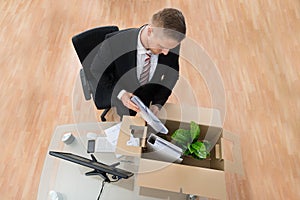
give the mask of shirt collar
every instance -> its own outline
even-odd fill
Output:
[[[145,26],[141,28],[139,32],[137,40],[138,40],[137,43],[137,54],[146,54],[147,53],[147,49],[144,49],[146,48],[142,45],[141,40],[141,34],[142,30],[146,27]]]

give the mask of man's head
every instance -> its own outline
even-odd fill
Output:
[[[159,11],[153,15],[151,19],[151,23],[148,27],[147,31],[148,41],[148,46],[154,54],[158,54],[162,53],[167,56],[169,50],[174,48],[185,38],[186,30],[185,20],[183,14],[179,10],[172,8],[166,8]]]

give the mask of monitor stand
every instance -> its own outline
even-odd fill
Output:
[[[112,179],[113,179],[115,180],[111,180],[108,176],[107,173],[96,169],[95,170],[85,173],[86,176],[92,176],[97,175],[104,179],[104,182],[108,182],[108,183],[112,182],[116,182],[122,178],[120,178],[118,177],[114,175],[113,174]],[[92,154],[91,153],[91,157],[93,161],[98,162],[94,155]],[[109,166],[111,167],[115,167],[119,165],[120,163],[118,162]]]

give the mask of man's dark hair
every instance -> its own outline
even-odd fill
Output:
[[[185,38],[186,30],[186,26],[184,17],[181,11],[178,10],[173,8],[163,8],[165,9],[159,11],[152,16],[151,23],[156,27],[165,28],[164,33],[174,39],[175,39],[180,42],[181,41]]]

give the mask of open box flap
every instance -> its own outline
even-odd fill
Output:
[[[230,152],[226,152],[222,151],[221,153],[221,157],[226,160],[225,161],[224,164],[224,168],[226,172],[236,173],[243,176],[244,174],[242,158],[241,150],[240,139],[238,135],[236,134],[234,134],[225,130],[223,130],[223,137],[221,140],[222,146],[226,146],[225,145],[226,142],[230,142],[232,143]],[[230,160],[226,159],[226,155],[227,157],[229,156],[224,154],[229,154],[231,153],[232,160]],[[227,149],[229,148],[224,148]]]
[[[185,122],[189,123],[192,121],[194,121],[199,124],[208,125],[206,126],[222,127],[222,121],[221,119],[219,110],[211,108],[207,108],[197,107],[185,105],[180,105],[168,103],[166,103],[162,108],[161,112],[159,112],[159,116],[158,117],[163,121],[167,119],[169,120]]]
[[[192,194],[202,196],[219,199],[226,199],[225,173],[222,171],[198,167],[168,163],[159,161],[144,159],[140,159],[139,172],[137,176],[137,185],[143,187],[159,189],[176,192],[188,194]]]
[[[138,117],[128,116],[123,116],[123,118],[121,126],[117,144],[116,149],[116,154],[119,154],[129,156],[135,156],[140,157],[141,153],[141,146],[128,146],[127,143],[130,139],[131,135],[131,129],[129,129],[133,126],[136,126],[145,127],[143,139],[146,138],[147,127],[145,126],[145,122],[142,118]],[[145,139],[142,142],[143,145],[145,142]]]

